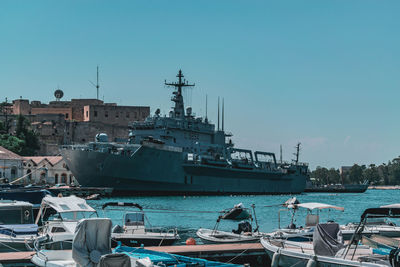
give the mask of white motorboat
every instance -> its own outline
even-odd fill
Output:
[[[284,239],[292,241],[305,241],[312,240],[313,233],[316,225],[320,222],[320,211],[325,210],[331,210],[344,211],[343,207],[336,206],[328,204],[312,202],[306,203],[299,203],[296,198],[292,198],[283,204],[288,208],[283,210],[279,210],[278,215],[279,221],[277,230],[267,235],[279,239]],[[400,227],[397,226],[392,222],[386,218],[369,218],[365,223],[364,231],[363,233],[365,236],[380,235],[391,237],[400,237]],[[349,223],[345,225],[340,225],[340,227],[344,240],[350,240],[354,232],[358,225],[357,223]],[[287,228],[280,228],[280,212],[289,210],[292,214],[290,223]],[[305,226],[296,226],[295,219],[299,207],[307,210],[307,214],[305,218]]]
[[[37,239],[42,241],[47,238],[38,234],[38,225],[34,224],[33,217],[33,210],[32,212],[33,205],[27,202],[7,200],[0,200],[0,251],[5,252],[25,251],[32,247],[35,240]]]
[[[206,229],[200,228],[196,233],[197,236],[204,240],[215,243],[231,243],[244,242],[257,241],[263,236],[262,233],[252,232],[242,232],[241,234],[237,234],[232,232],[223,231],[212,229]]]
[[[291,266],[304,267],[308,266],[331,267],[341,266],[345,267],[350,266],[368,267],[397,266],[400,264],[400,249],[396,246],[391,247],[386,244],[381,247],[377,241],[372,247],[370,241],[362,243],[364,234],[364,230],[366,223],[369,218],[381,218],[385,217],[394,218],[400,218],[400,207],[392,208],[375,208],[365,210],[361,217],[361,220],[354,232],[350,242],[346,245],[340,239],[341,234],[339,225],[334,223],[323,224],[319,224],[315,229],[312,242],[297,242],[285,240],[272,239],[268,237],[261,238],[261,243],[272,260],[271,267],[287,267]]]
[[[38,215],[36,219],[36,224],[41,220],[43,227],[42,234],[47,237],[46,243],[50,244],[50,249],[64,249],[71,248],[72,241],[78,221],[85,218],[97,217],[97,213],[96,210],[89,206],[85,200],[76,196],[58,197],[47,196],[43,198]]]
[[[124,221],[124,226],[115,225],[112,230],[112,246],[115,247],[120,242],[126,246],[131,246],[135,247],[143,245],[146,246],[152,246],[171,245],[175,242],[180,239],[177,229],[173,228],[169,229],[157,227],[145,227],[145,218],[148,223],[149,221],[146,217],[142,207],[138,204],[134,203],[114,202],[107,202],[102,207],[103,211],[107,206],[116,206],[120,208],[131,207],[137,208],[140,211],[130,212],[126,212],[123,217]]]
[[[343,207],[336,206],[328,204],[315,202],[301,203],[295,198],[291,198],[283,204],[287,209],[282,209],[278,211],[278,229],[271,233],[267,235],[273,238],[294,241],[308,241],[312,240],[313,233],[316,225],[320,222],[320,211],[325,210],[331,210],[344,211]],[[297,226],[295,223],[296,219],[296,215],[299,208],[307,209],[307,214],[305,218],[305,226]],[[291,211],[291,220],[289,225],[285,228],[281,228],[281,211]]]
[[[199,228],[196,234],[198,237],[207,242],[216,243],[231,243],[244,242],[257,241],[265,234],[258,231],[258,223],[256,217],[255,211],[255,207],[256,206],[252,205],[252,212],[248,209],[244,208],[242,204],[238,204],[232,209],[225,210],[220,213],[222,213],[218,218],[216,223],[214,229]],[[222,220],[244,220],[238,224],[238,228],[232,230],[232,232],[218,230],[219,225]],[[253,215],[254,213],[254,220],[256,224],[256,228],[254,230],[252,225],[253,219]]]

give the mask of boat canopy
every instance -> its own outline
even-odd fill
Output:
[[[365,210],[361,216],[361,220],[365,219],[366,217],[370,218],[377,217],[383,217],[396,218],[400,218],[400,205],[398,204],[395,204],[391,205],[383,206],[379,208],[370,208]]]
[[[96,212],[96,210],[89,206],[84,199],[75,196],[61,197],[57,197],[47,196],[43,198],[42,203],[42,207],[47,206],[52,208],[59,213],[74,212]]]
[[[139,209],[139,210],[143,210],[143,207],[140,205],[136,203],[132,203],[118,202],[108,202],[104,204],[103,203],[102,209],[104,209],[108,206],[112,206],[127,207],[135,207]]]
[[[381,208],[400,208],[400,203],[396,203],[394,204],[387,205],[381,206],[379,207]]]
[[[336,209],[334,210],[344,211],[344,207],[335,206],[327,204],[322,203],[310,202],[308,203],[300,203],[295,205],[298,207],[302,207],[310,210],[319,209],[317,210],[328,209]]]

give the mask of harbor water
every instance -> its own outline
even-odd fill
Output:
[[[187,238],[194,237],[198,243],[203,243],[196,236],[197,228],[212,228],[216,225],[216,221],[221,210],[231,208],[236,204],[241,203],[249,209],[254,203],[260,232],[270,232],[277,228],[280,216],[281,227],[285,227],[290,223],[291,214],[284,208],[276,205],[283,203],[292,196],[286,195],[242,195],[240,196],[200,196],[140,197],[106,198],[87,202],[98,211],[99,217],[110,217],[114,224],[122,224],[124,212],[134,211],[134,208],[106,208],[105,212],[100,207],[108,201],[133,202],[142,205],[148,220],[152,224],[148,226],[171,228],[177,228],[181,237],[180,243],[184,244]],[[363,194],[341,193],[304,193],[300,195],[294,195],[301,203],[308,202],[319,202],[344,207],[344,212],[333,210],[321,210],[320,215],[320,222],[333,220],[341,224],[352,222],[358,222],[363,211],[368,208],[400,202],[400,190],[368,190]],[[237,222],[221,221],[218,229],[228,231],[237,228]],[[295,225],[303,226],[307,210],[299,210],[296,214]],[[393,221],[399,225],[400,222]],[[279,210],[282,210],[279,217]]]

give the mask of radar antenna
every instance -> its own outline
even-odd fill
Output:
[[[180,69],[176,77],[178,77],[178,82],[169,82],[169,83],[165,81],[165,85],[175,87],[177,90],[173,92],[174,96],[172,99],[173,102],[175,102],[174,113],[174,117],[181,118],[183,118],[185,115],[184,107],[184,103],[182,95],[182,88],[187,87],[192,87],[196,85],[194,84],[190,84],[185,79],[181,79],[185,77],[184,76],[181,71]]]

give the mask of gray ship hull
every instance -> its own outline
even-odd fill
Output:
[[[160,149],[156,147],[141,146],[133,155],[118,155],[110,153],[77,149],[62,149],[62,155],[68,166],[82,187],[114,187],[114,193],[119,194],[144,195],[196,195],[205,194],[209,195],[224,194],[297,194],[304,191],[306,183],[306,175],[298,172],[291,174],[275,171],[270,171],[256,169],[248,170],[188,163],[184,161],[185,154],[178,151]]]

